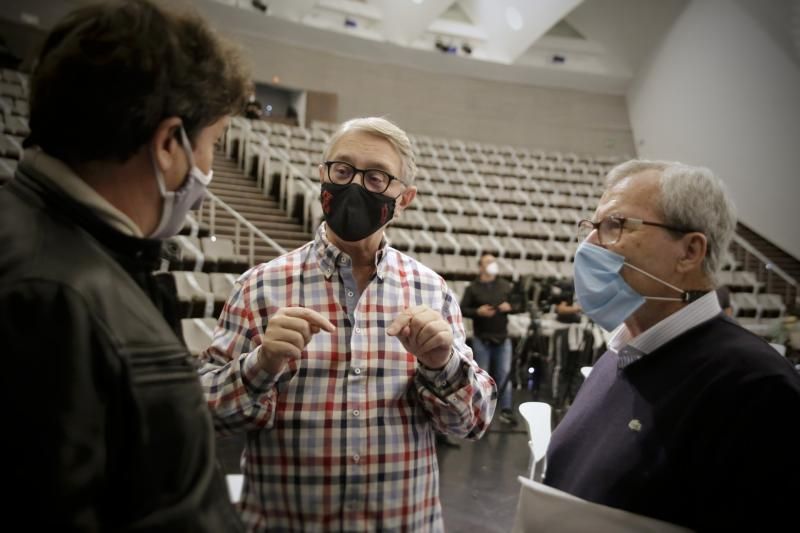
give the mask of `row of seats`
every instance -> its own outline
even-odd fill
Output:
[[[730,297],[735,317],[752,318],[760,319],[780,317],[784,315],[786,311],[786,307],[780,295],[769,293],[731,292]]]
[[[0,185],[12,179],[14,175],[18,161],[21,159],[23,151],[22,144],[24,139],[30,132],[27,118],[29,114],[28,95],[28,76],[18,71],[3,68],[0,74]]]
[[[579,155],[570,152],[564,153],[557,151],[545,152],[541,150],[531,150],[527,148],[513,147],[506,145],[499,146],[494,144],[471,141],[466,142],[459,139],[453,139],[409,134],[412,145],[422,148],[429,147],[436,149],[446,148],[464,151],[470,153],[482,153],[488,155],[495,154],[560,162],[592,164],[598,164],[606,166],[612,166],[624,160],[624,158],[613,156],[605,156]],[[312,124],[312,128],[330,134],[338,128],[338,124],[316,121]]]
[[[6,84],[19,85],[24,87],[28,87],[29,80],[28,75],[19,71],[12,69],[4,68],[0,70],[0,82]]]
[[[408,231],[400,227],[390,227],[387,231],[387,237],[393,246],[399,250],[419,253],[424,252],[471,256],[479,256],[483,253],[489,253],[501,257],[563,262],[570,261],[574,254],[578,244],[575,240],[565,242],[554,240],[543,240],[531,238],[469,234],[456,232],[444,232],[421,230]]]
[[[444,152],[435,154],[415,149],[416,160],[422,177],[429,171],[435,174],[444,171],[450,171],[460,174],[474,174],[486,177],[489,187],[498,186],[495,181],[488,180],[490,176],[513,178],[517,181],[514,187],[526,186],[529,182],[548,178],[554,181],[565,181],[594,186],[611,166],[595,165],[590,166],[566,161],[537,160],[530,157],[504,156],[496,154],[488,158],[481,156],[470,156],[464,152]],[[271,125],[264,121],[247,122],[251,132],[250,141],[260,145],[267,145],[280,152],[287,159],[300,166],[316,166],[327,139],[327,134],[313,128],[309,130],[299,127],[291,127],[280,124]]]
[[[4,80],[0,82],[0,96],[3,96],[21,99],[27,99],[28,95],[28,91],[26,85],[14,83],[9,81]]]
[[[22,137],[4,132],[0,134],[0,156],[10,159],[17,160],[21,159],[23,150],[22,144],[25,139]]]
[[[192,271],[173,271],[160,274],[171,276],[174,282],[176,299],[178,303],[178,315],[184,318],[193,318],[198,317],[213,318],[219,316],[224,303],[231,294],[235,282],[239,274],[216,272],[211,273]]]
[[[480,152],[468,153],[464,151],[445,149],[436,150],[432,148],[415,147],[416,162],[421,169],[450,170],[491,175],[506,175],[516,177],[524,177],[535,171],[561,173],[592,174],[594,181],[608,169],[599,165],[589,166],[567,161],[559,162],[528,157],[505,156],[498,154],[487,156]],[[286,130],[278,132],[274,130],[264,122],[254,122],[253,131],[261,133],[270,146],[288,151],[289,158],[303,162],[309,154],[313,158],[322,153],[328,136],[315,130],[310,131],[303,128],[283,126]]]
[[[486,215],[482,212],[468,212],[464,214],[455,214],[451,211],[415,210],[408,209],[393,224],[399,228],[420,229],[439,231],[541,239],[548,240],[570,241],[575,239],[578,221],[582,218],[582,213],[577,211],[566,213],[559,212],[556,219],[548,219],[547,222],[538,220],[532,217],[541,216],[537,209],[526,210],[522,219],[502,219],[487,209]]]
[[[229,239],[212,236],[201,237],[188,235],[179,235],[168,240],[168,248],[167,253],[170,270],[189,270],[197,272],[218,272],[241,273],[251,266],[245,256],[235,252],[234,242]]]
[[[569,207],[559,207],[531,204],[527,205],[507,204],[501,204],[489,201],[479,202],[473,199],[460,199],[441,197],[431,197],[420,193],[410,206],[407,213],[418,212],[414,217],[422,217],[427,223],[436,225],[443,215],[448,220],[450,214],[474,216],[478,216],[490,219],[490,226],[495,227],[495,233],[510,234],[518,231],[525,235],[530,230],[518,222],[526,223],[531,222],[545,222],[553,224],[563,224],[573,228],[581,218],[588,218],[586,210],[579,210]],[[426,227],[425,224],[418,224],[418,218],[413,218],[409,223],[414,227]],[[507,225],[511,230],[503,230]]]
[[[10,96],[0,96],[0,112],[7,117],[29,117],[29,106],[26,99],[18,98],[14,98]],[[25,121],[22,125],[18,124],[14,124],[10,127],[18,130],[27,129],[27,124]],[[26,134],[21,132],[20,134]]]

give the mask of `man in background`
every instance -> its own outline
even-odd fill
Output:
[[[4,503],[6,521],[30,523],[49,531],[238,531],[243,528],[216,465],[213,428],[191,357],[162,316],[151,272],[159,266],[161,239],[173,235],[182,227],[187,210],[201,202],[210,179],[214,144],[226,127],[227,117],[242,108],[247,78],[236,53],[214,35],[205,22],[193,16],[170,13],[145,0],[103,2],[77,9],[58,22],[46,38],[30,83],[30,135],[15,177],[0,192],[0,332],[7,369],[2,378],[3,403],[8,406],[5,419],[8,493]]]
[[[473,319],[473,331],[472,346],[476,361],[480,367],[488,371],[498,385],[500,413],[499,420],[514,427],[518,422],[513,411],[512,385],[509,379],[512,360],[512,348],[508,333],[508,314],[521,312],[517,305],[512,306],[511,302],[512,283],[498,276],[499,266],[493,254],[485,253],[479,258],[479,276],[467,286],[460,305],[464,316]]]

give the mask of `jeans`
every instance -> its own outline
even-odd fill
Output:
[[[500,389],[506,381],[510,371],[512,350],[510,338],[497,345],[483,341],[478,338],[473,336],[472,343],[474,358],[479,367],[487,371],[496,382],[500,396],[499,401],[499,406],[501,410],[512,409],[512,384],[508,382],[501,394]]]

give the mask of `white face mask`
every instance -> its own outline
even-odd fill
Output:
[[[190,209],[196,209],[200,207],[208,186],[213,177],[213,168],[208,174],[204,174],[195,164],[192,149],[182,125],[180,131],[182,144],[191,167],[187,176],[182,185],[176,191],[167,191],[163,174],[153,158],[153,165],[160,193],[163,199],[162,211],[158,225],[149,237],[156,239],[163,239],[176,235],[184,224],[186,215]]]
[[[498,262],[493,262],[486,266],[486,273],[489,275],[493,276],[497,276],[499,272],[499,267],[497,263]]]

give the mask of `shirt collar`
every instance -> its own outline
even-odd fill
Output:
[[[84,181],[63,162],[49,155],[37,148],[30,148],[25,150],[23,160],[25,166],[33,170],[39,176],[60,190],[75,201],[89,209],[96,216],[120,232],[130,236],[142,238],[143,234],[138,226],[124,213],[109,202]]]
[[[718,315],[722,311],[715,291],[710,291],[699,299],[665,318],[638,336],[634,338],[624,323],[617,328],[612,334],[608,344],[609,349],[618,355],[618,367],[623,368],[636,361],[659,348],[670,340],[677,337],[692,328]]]
[[[326,226],[324,222],[318,227],[313,244],[318,260],[320,270],[326,279],[330,279],[339,266],[351,265],[351,258],[328,240],[326,233]],[[388,243],[384,235],[381,241],[379,248],[375,256],[376,276],[381,280],[383,280],[387,266],[387,262],[385,259],[387,255]]]

